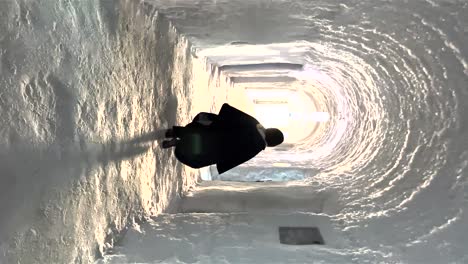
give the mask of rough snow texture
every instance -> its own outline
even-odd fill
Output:
[[[277,75],[260,85],[292,87],[312,94],[323,111],[330,113],[331,117],[327,125],[289,151],[279,155],[273,152],[256,158],[250,166],[270,166],[271,162],[290,162],[293,166],[310,168],[315,176],[305,180],[304,184],[317,191],[338,193],[339,212],[330,215],[332,222],[351,243],[345,252],[331,252],[313,260],[333,263],[337,254],[347,254],[347,263],[468,263],[466,247],[468,241],[468,189],[468,99],[468,61],[467,30],[468,4],[463,1],[388,1],[384,2],[328,0],[324,1],[274,1],[212,0],[178,1],[155,1],[176,27],[194,43],[199,54],[205,54],[211,63],[235,64],[240,61],[254,63],[271,62],[272,56],[283,62],[303,62],[303,69]],[[286,48],[278,53],[266,47],[256,54],[248,53],[248,44],[267,44],[282,41]],[[232,41],[245,46],[246,56],[229,54]],[[249,82],[233,82],[233,86],[259,85],[258,78]],[[218,51],[226,51],[226,55],[210,53],[215,46]],[[251,69],[249,74],[260,76],[259,70]]]
[[[277,264],[290,263],[349,263],[349,257],[342,253],[348,241],[340,237],[331,224],[328,216],[302,213],[292,214],[253,214],[237,213],[235,214],[186,214],[161,215],[140,226],[129,231],[122,241],[124,247],[117,247],[115,254],[106,256],[100,263],[233,263],[273,263]],[[325,240],[326,246],[311,245],[305,246],[286,246],[279,243],[278,226],[314,226],[319,228]]]
[[[197,179],[195,172],[184,168],[176,161],[170,151],[162,151],[153,140],[155,134],[145,134],[178,123],[184,123],[189,117],[190,104],[191,62],[190,47],[186,39],[180,36],[167,20],[158,15],[153,7],[134,1],[8,1],[0,1],[0,163],[0,263],[90,263],[117,239],[117,235],[128,225],[146,216],[156,215],[170,207],[170,203]]]
[[[291,183],[259,183],[216,181],[204,181],[197,186],[195,191],[183,197],[181,202],[177,211],[183,213],[227,213],[231,212],[235,213],[239,212],[256,213],[277,213],[308,212],[329,214],[333,214],[341,210],[337,201],[338,194],[329,192],[322,192],[308,186]]]
[[[261,85],[291,86],[314,95],[317,104],[331,115],[330,123],[283,155],[274,152],[256,159],[252,166],[270,166],[272,161],[287,162],[318,173],[302,183],[315,191],[340,195],[334,202],[339,210],[325,217],[346,244],[332,243],[323,250],[315,248],[296,249],[289,255],[299,263],[467,263],[468,225],[468,91],[468,20],[468,4],[463,1],[345,1],[341,0],[311,1],[246,1],[240,0],[152,1],[196,47],[189,50],[187,40],[178,37],[173,28],[137,1],[49,1],[8,0],[0,2],[0,95],[1,127],[0,244],[2,262],[43,263],[89,262],[101,254],[107,234],[113,234],[135,218],[160,212],[169,204],[168,193],[177,193],[183,177],[170,152],[146,151],[140,146],[120,144],[161,126],[187,122],[193,109],[217,110],[232,90],[213,89],[218,81],[227,84],[226,75],[207,63],[240,61],[235,57],[211,56],[188,62],[190,51],[200,54],[206,49],[238,41],[259,44],[283,42],[284,52],[276,52],[274,58],[292,62],[300,61],[305,66]],[[141,226],[147,235],[131,232],[122,244],[123,260],[139,257],[142,262],[186,262],[273,263],[273,255],[284,263],[292,263],[279,255],[292,248],[278,246],[271,231],[280,224],[275,218],[248,217],[238,221],[230,214],[223,221],[217,216],[174,215],[157,217],[154,226]],[[250,62],[256,63],[271,59],[271,53],[251,54]],[[260,228],[271,226],[268,232],[255,233],[251,227]],[[201,99],[212,92],[217,94],[204,103]],[[183,246],[188,250],[172,250],[166,246]],[[193,80],[192,76],[209,79],[209,83]],[[188,98],[197,98],[190,107]],[[204,240],[219,234],[219,239]],[[258,238],[261,244],[249,243]],[[208,86],[212,90],[198,90]],[[265,242],[261,234],[268,234]]]

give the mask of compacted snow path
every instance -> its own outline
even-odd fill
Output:
[[[0,2],[0,256],[0,263],[89,263],[111,246],[124,227],[148,215],[154,215],[170,208],[170,203],[198,176],[177,163],[171,152],[161,150],[150,133],[187,119],[189,106],[187,98],[189,75],[186,53],[189,48],[187,41],[179,37],[170,24],[159,16],[153,8],[136,1],[50,1],[7,0]]]

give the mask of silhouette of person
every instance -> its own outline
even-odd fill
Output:
[[[186,127],[176,126],[167,130],[165,136],[169,140],[165,140],[162,144],[162,148],[168,148],[175,147],[175,156],[181,162],[193,168],[199,168],[216,164],[219,175],[251,159],[267,147],[273,147],[282,143],[284,139],[282,132],[278,129],[274,128],[265,129],[255,118],[225,103],[222,107],[218,115],[211,113],[201,112]]]

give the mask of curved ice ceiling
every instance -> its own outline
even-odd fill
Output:
[[[330,121],[313,129],[313,133],[295,143],[289,151],[264,153],[255,160],[255,166],[268,166],[275,162],[289,162],[297,166],[322,171],[306,181],[322,189],[333,189],[340,193],[343,209],[340,218],[347,231],[360,234],[360,241],[366,244],[379,243],[376,247],[392,247],[396,245],[410,249],[437,248],[436,253],[410,254],[414,260],[422,261],[436,255],[442,261],[460,261],[468,238],[455,231],[467,226],[468,130],[466,113],[468,109],[468,3],[461,1],[295,1],[253,2],[245,1],[175,1],[169,4],[165,1],[161,9],[194,44],[200,54],[205,54],[213,63],[226,68],[241,64],[245,68],[230,72],[239,85],[262,87],[292,87],[311,96],[315,109],[329,113]],[[256,45],[264,50],[246,54],[228,54],[235,49],[230,43],[236,46]],[[364,229],[373,231],[366,236],[359,224],[365,220],[367,224]],[[392,228],[381,230],[383,226],[392,224],[401,232],[397,232]],[[407,256],[407,252],[393,253]]]

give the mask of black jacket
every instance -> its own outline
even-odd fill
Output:
[[[218,173],[221,174],[249,160],[254,157],[266,147],[265,141],[258,131],[257,127],[258,121],[253,117],[227,104],[224,103],[218,115],[213,114],[203,113],[213,122],[209,125],[203,125],[198,122],[199,115],[189,124],[185,127],[191,131],[188,136],[180,139],[176,146],[176,157],[183,163],[194,168],[199,168],[214,164],[217,166]]]

